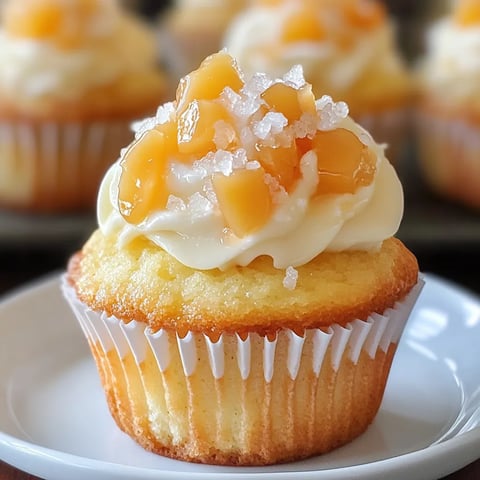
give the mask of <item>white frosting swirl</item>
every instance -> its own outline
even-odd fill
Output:
[[[394,46],[394,30],[391,22],[385,22],[373,29],[363,30],[355,35],[354,41],[346,48],[329,36],[320,42],[304,41],[281,43],[282,27],[299,5],[294,2],[285,2],[279,6],[271,7],[254,6],[239,15],[229,28],[224,39],[224,45],[238,61],[244,71],[249,74],[259,71],[264,71],[273,76],[278,76],[296,64],[302,65],[308,81],[323,92],[338,93],[344,99],[356,83],[367,73],[371,73],[379,82],[381,75],[396,79],[406,77],[406,69],[403,61]]]
[[[431,28],[427,36],[427,53],[422,63],[420,73],[423,85],[430,92],[438,94],[443,101],[461,102],[467,104],[474,101],[477,105],[480,101],[480,25],[465,27],[457,24],[450,19],[441,19]]]
[[[125,74],[148,70],[156,63],[155,40],[153,35],[143,23],[126,13],[112,11],[110,17],[100,24],[102,28],[92,28],[88,36],[77,49],[61,49],[51,40],[28,39],[11,36],[5,31],[0,30],[0,90],[5,94],[22,98],[76,98],[89,89],[111,83]],[[100,23],[96,20],[95,25],[99,27]]]
[[[403,214],[403,191],[396,173],[384,155],[383,147],[376,144],[370,135],[350,118],[344,104],[334,104],[328,96],[316,101],[317,115],[308,117],[298,129],[311,128],[311,134],[318,130],[347,129],[355,135],[376,154],[376,172],[371,184],[358,188],[353,194],[329,195],[315,195],[319,179],[316,153],[312,150],[305,153],[300,162],[300,177],[291,193],[281,192],[274,198],[274,212],[269,221],[257,231],[242,238],[236,237],[228,228],[217,203],[210,181],[213,171],[228,175],[237,168],[258,168],[258,163],[247,158],[243,147],[231,154],[220,149],[189,165],[170,159],[167,183],[171,195],[165,209],[152,212],[138,225],[129,224],[119,212],[119,182],[122,171],[121,158],[112,166],[103,180],[98,197],[98,222],[103,233],[117,235],[122,245],[139,236],[144,236],[186,265],[198,269],[227,268],[233,265],[247,265],[258,256],[266,255],[271,257],[276,268],[296,267],[306,263],[325,250],[335,251],[349,249],[374,249],[380,247],[383,240],[395,234]],[[157,124],[167,122],[174,110],[172,103],[159,108],[157,116],[136,125],[137,138]],[[278,141],[282,134],[281,116],[264,130],[257,125],[249,134],[265,137],[265,131],[269,129],[266,140]],[[264,76],[258,76],[244,87],[254,90],[269,84]],[[301,85],[298,68],[283,78],[291,84]],[[240,96],[224,91],[223,98],[239,100]],[[244,133],[244,147],[253,140]],[[245,103],[235,110],[245,115]],[[251,110],[258,108],[249,102]],[[245,95],[247,103],[252,97]],[[222,142],[220,135],[216,142]],[[311,117],[315,120],[312,128]]]

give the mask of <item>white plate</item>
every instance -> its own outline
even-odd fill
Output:
[[[198,465],[168,459],[145,452],[117,429],[108,412],[93,362],[80,329],[61,296],[58,277],[44,280],[5,299],[0,306],[0,458],[23,470],[49,480],[81,480],[156,479],[160,478],[210,480],[323,479],[410,480],[442,477],[480,457],[480,358],[478,354],[478,340],[480,336],[480,302],[476,297],[432,276],[427,276],[427,283],[402,339],[379,414],[367,432],[352,443],[329,454],[299,462],[276,466],[243,468]]]

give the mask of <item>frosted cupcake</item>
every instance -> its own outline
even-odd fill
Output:
[[[169,46],[165,50],[165,58],[169,68],[177,79],[185,75],[197,67],[205,57],[219,50],[222,46],[223,37],[226,29],[234,17],[246,4],[248,0],[176,0],[160,21],[161,43]]]
[[[31,211],[54,212],[93,208],[100,181],[108,167],[117,159],[119,149],[129,143],[133,137],[129,127],[132,120],[152,113],[164,98],[165,82],[156,65],[155,38],[145,25],[124,11],[112,0],[14,0],[3,2],[1,9],[2,23],[0,34],[0,206]]]
[[[181,80],[175,101],[159,108],[157,115],[137,125],[136,139],[109,170],[101,186],[98,202],[99,229],[70,261],[63,290],[85,332],[100,373],[110,410],[119,427],[149,451],[189,461],[230,465],[262,465],[299,459],[331,450],[359,436],[373,420],[380,404],[397,343],[420,288],[417,261],[401,242],[392,237],[402,217],[402,189],[394,169],[368,133],[348,117],[348,107],[325,96],[316,101],[298,66],[275,82],[263,73],[246,80],[233,59],[223,51],[206,59],[198,69]]]
[[[419,102],[418,135],[419,157],[424,176],[430,186],[441,195],[476,209],[480,208],[480,64],[478,60],[480,49],[480,4],[473,0],[462,0],[457,3],[451,15],[440,20],[432,26],[427,38],[427,52],[420,66],[421,101]]]
[[[382,4],[375,0],[275,0],[254,2],[252,6],[240,14],[228,29],[224,44],[246,72],[266,71],[273,76],[281,76],[284,71],[297,63],[303,66],[306,78],[313,86],[314,93],[318,96],[329,94],[334,100],[347,102],[352,117],[369,130],[375,140],[389,144],[387,152],[390,159],[394,164],[405,144],[408,112],[412,87],[410,76],[395,43],[393,26]]]

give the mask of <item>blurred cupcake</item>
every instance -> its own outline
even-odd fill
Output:
[[[451,14],[435,23],[428,32],[426,53],[419,71],[421,96],[417,126],[420,164],[425,178],[433,190],[446,197],[474,208],[480,208],[480,63],[479,59],[480,45],[480,3],[476,0],[462,0],[457,2]]]
[[[407,117],[412,88],[410,76],[395,44],[393,26],[381,2],[374,0],[258,0],[232,23],[226,35],[224,44],[248,74],[260,70],[276,76],[296,64],[302,64],[307,81],[311,82],[316,95],[328,94],[336,101],[345,101],[349,106],[352,117],[370,131],[376,141],[388,143],[388,158],[395,164],[406,139]]]
[[[359,436],[371,423],[379,407],[398,340],[421,287],[416,259],[394,235],[403,213],[402,187],[381,146],[347,115],[346,107],[325,96],[317,101],[297,68],[276,82],[261,74],[245,82],[232,57],[223,51],[206,59],[200,67],[180,81],[176,101],[160,107],[156,116],[137,125],[136,139],[107,173],[100,189],[98,207],[99,229],[70,261],[63,290],[84,330],[99,369],[110,410],[118,425],[147,450],[188,461],[235,465],[261,465],[294,460],[329,451]]]
[[[129,143],[133,136],[129,126],[132,120],[150,114],[164,97],[165,81],[156,66],[155,38],[145,25],[124,11],[112,0],[13,0],[3,2],[0,36],[0,207],[34,212],[59,212],[93,208],[99,183],[107,168],[117,159],[119,149]]]
[[[232,19],[246,4],[248,0],[175,0],[172,6],[161,19],[160,25],[161,37],[161,43],[169,46],[165,50],[165,60],[169,69],[177,80],[197,67],[206,56],[218,51],[221,47],[225,31]]]

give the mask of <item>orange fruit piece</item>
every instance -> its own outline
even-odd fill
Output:
[[[225,87],[229,87],[236,92],[240,91],[244,84],[234,59],[227,52],[221,51],[206,58],[201,64],[199,68],[182,78],[179,83],[176,94],[177,107],[177,111],[180,115],[192,100],[208,100],[217,99],[223,91]]]
[[[367,29],[372,29],[377,27],[385,21],[386,14],[385,7],[378,0],[346,0],[344,3],[344,13],[348,23],[355,27]]]
[[[457,6],[454,12],[454,19],[457,24],[468,27],[480,23],[480,2],[477,0],[461,0],[457,2]]]
[[[281,34],[281,41],[285,43],[302,42],[302,41],[313,42],[323,41],[326,37],[326,31],[319,18],[316,9],[311,7],[303,7],[292,14],[284,24]]]
[[[61,6],[54,2],[42,0],[27,0],[22,2],[17,0],[8,2],[4,7],[3,18],[4,28],[10,35],[27,38],[34,38],[38,39],[50,37],[54,33],[59,32],[63,19],[63,12]]]
[[[167,166],[166,143],[164,134],[155,129],[152,129],[143,134],[128,150],[121,162],[122,170],[119,183],[119,197],[118,204],[120,212],[127,222],[134,224],[138,224],[146,218],[148,214],[155,210],[165,208],[169,194],[166,185]]]
[[[285,190],[290,191],[295,182],[299,176],[299,153],[297,150],[297,146],[294,142],[290,147],[276,147],[262,146],[260,145],[256,147],[257,153],[256,158],[267,173],[274,177]]]
[[[299,119],[303,113],[315,114],[315,99],[311,89],[311,85],[306,85],[298,89],[283,83],[274,83],[261,94],[261,97],[267,104],[269,108],[277,112],[281,112],[287,119],[289,124]]]
[[[265,171],[261,168],[251,170],[243,169],[235,170],[229,177],[222,174],[215,174],[212,179],[219,206],[227,225],[237,237],[243,237],[254,232],[263,226],[267,222],[271,215],[272,209],[272,199],[270,193],[269,188],[265,182]]]
[[[359,187],[369,185],[373,180],[376,170],[376,155],[367,146],[362,143],[354,133],[345,129],[338,129],[330,131],[318,131],[312,141],[312,147],[317,155],[319,181],[316,194],[341,194],[354,193]]]
[[[178,119],[178,132],[177,136],[178,142],[178,151],[182,154],[194,154],[199,158],[207,154],[208,152],[217,150],[214,140],[215,132],[215,125],[217,121],[222,120],[228,121],[231,118],[225,108],[217,102],[209,100],[195,100],[190,102],[185,110]]]
[[[162,133],[164,136],[164,140],[165,144],[164,149],[165,155],[168,157],[178,156],[177,131],[177,122],[172,120],[155,126],[155,130]]]

